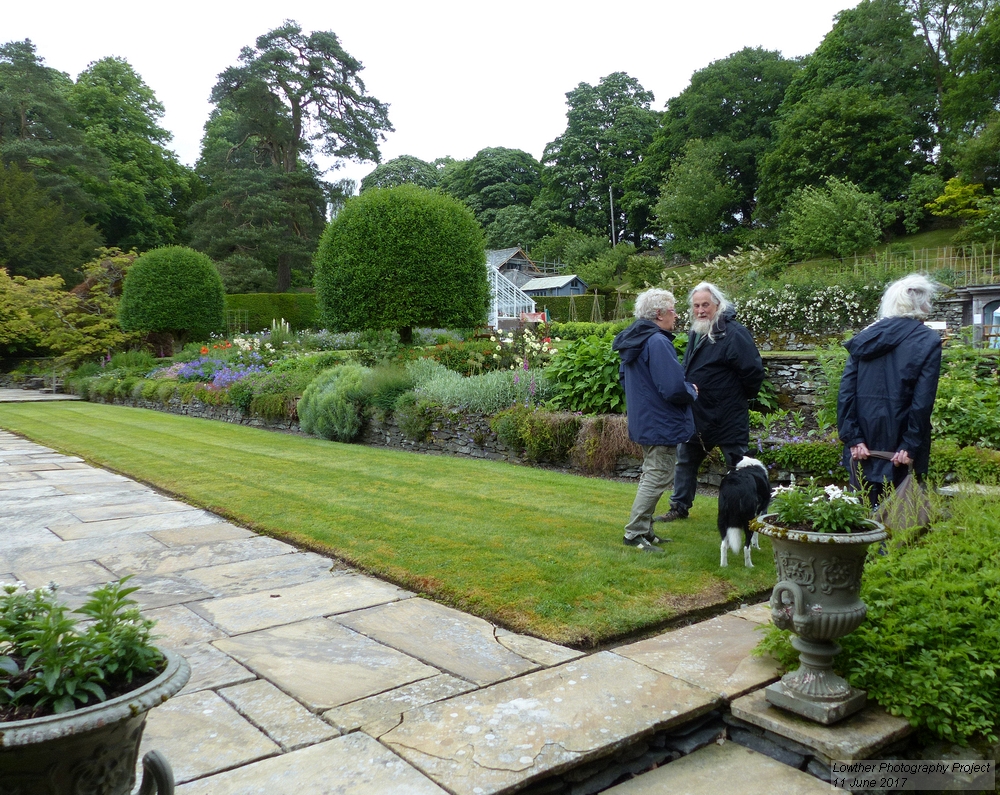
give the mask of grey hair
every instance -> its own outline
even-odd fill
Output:
[[[691,311],[693,317],[693,297],[698,292],[706,291],[710,294],[712,302],[717,305],[719,313],[727,311],[732,306],[725,296],[717,286],[707,281],[703,281],[696,285],[689,293],[689,304]]]
[[[634,311],[634,316],[638,319],[655,320],[659,311],[674,309],[675,305],[675,298],[672,292],[657,288],[651,288],[638,295],[635,302]]]
[[[911,274],[890,284],[883,294],[878,313],[878,318],[903,317],[924,320],[932,313],[934,295],[943,288],[922,274]]]

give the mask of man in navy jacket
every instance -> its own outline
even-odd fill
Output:
[[[635,322],[615,337],[612,347],[621,357],[620,371],[623,378],[626,397],[629,437],[643,448],[643,465],[637,493],[625,531],[624,544],[647,552],[663,552],[656,542],[662,541],[652,532],[652,518],[657,502],[673,480],[674,446],[690,439],[695,429],[691,405],[697,398],[697,388],[686,381],[673,346],[671,332],[676,321],[675,298],[669,291],[654,288],[639,294],[635,304]]]

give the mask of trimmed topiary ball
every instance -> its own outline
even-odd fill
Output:
[[[186,247],[174,246],[151,250],[138,258],[126,274],[119,311],[119,320],[124,330],[135,331],[169,333],[179,340],[205,339],[224,327],[224,294],[222,282],[216,267],[207,255]]]
[[[316,287],[323,325],[333,331],[357,331],[367,329],[397,329],[404,344],[410,342],[413,327],[470,328],[485,322],[490,298],[483,232],[470,210],[458,200],[410,184],[388,189],[370,189],[348,201],[323,234],[314,261]]]

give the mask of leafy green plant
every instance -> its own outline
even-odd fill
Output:
[[[552,406],[568,411],[577,411],[589,414],[625,413],[625,394],[619,378],[620,357],[611,349],[612,335],[601,337],[591,336],[571,343],[557,353],[546,370],[546,376],[553,388]]]
[[[496,414],[489,422],[500,441],[518,452],[525,452],[527,460],[534,463],[564,463],[568,459],[570,451],[575,443],[581,420],[580,415],[552,412],[521,406],[515,406]]]
[[[786,487],[777,486],[768,511],[774,514],[774,522],[790,529],[826,533],[848,533],[871,528],[870,519],[871,509],[863,498],[845,492],[836,486],[830,485],[823,488],[811,481],[805,484],[792,484]]]
[[[3,585],[0,595],[0,714],[13,719],[23,719],[51,713],[63,713],[87,704],[106,700],[110,692],[127,691],[136,678],[157,673],[163,666],[163,655],[151,644],[153,621],[142,618],[135,601],[128,597],[138,589],[126,586],[127,577],[98,588],[76,612],[93,620],[84,630],[56,596],[56,585],[26,591],[21,583]]]
[[[328,439],[345,442],[352,441],[361,430],[361,417],[356,403],[351,399],[350,394],[360,389],[367,369],[355,364],[346,364],[322,373],[306,388],[297,406],[302,431]]]
[[[551,384],[544,371],[502,370],[475,375],[464,378],[453,372],[445,370],[434,378],[423,380],[415,386],[417,392],[441,405],[460,408],[485,414],[493,414],[514,404],[535,405],[545,401],[551,394]]]
[[[413,441],[421,442],[426,440],[434,423],[443,418],[443,407],[435,401],[429,398],[419,396],[412,392],[407,392],[400,395],[394,407],[394,416],[398,427],[405,437]]]

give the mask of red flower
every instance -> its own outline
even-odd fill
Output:
[[[200,351],[202,355],[207,354],[208,354],[209,350],[207,346],[202,346]]]

